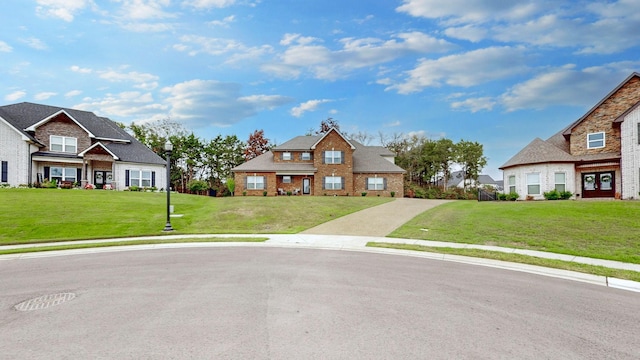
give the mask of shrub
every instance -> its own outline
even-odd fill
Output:
[[[507,195],[507,199],[511,201],[515,201],[519,199],[520,195],[515,192],[512,192]]]
[[[264,192],[263,190],[263,196],[267,196],[268,191],[267,193],[266,189]]]
[[[499,193],[501,194],[498,194],[498,200],[502,201],[506,201],[508,198],[508,194],[503,193]]]
[[[395,197],[395,193],[396,195],[395,191],[391,191],[390,193],[391,197]]]
[[[230,177],[226,179],[226,183],[227,189],[228,189],[230,194],[233,196],[233,195],[235,191],[235,187],[236,183],[235,184],[235,179],[231,177]]]
[[[556,200],[560,199],[560,193],[555,189],[552,190],[548,192],[544,192],[543,195],[546,200]]]
[[[367,192],[362,192],[361,194],[364,198],[367,194]]]
[[[57,180],[54,180],[56,179],[50,181],[47,179],[46,179],[42,182],[41,187],[44,188],[56,188],[58,187]]]
[[[209,186],[208,187],[208,183],[202,180],[192,180],[188,182],[187,187],[191,193],[200,193],[207,190]]]
[[[248,195],[247,194],[247,191],[243,191],[242,194],[244,196]]]
[[[569,191],[563,191],[559,193],[561,194],[560,195],[561,199],[565,200],[569,199],[574,195]]]

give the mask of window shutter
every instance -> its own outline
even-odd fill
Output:
[[[248,177],[250,176],[246,175],[244,178],[244,190],[248,189]]]
[[[345,177],[341,177],[341,190],[344,190],[345,188]]]
[[[371,190],[369,184],[369,179],[371,178],[367,177],[364,179],[365,183],[365,189],[370,190]]]
[[[280,153],[280,160],[283,160],[283,154],[285,153],[281,152]]]
[[[326,162],[326,151],[323,151],[322,154],[322,164],[325,164]]]
[[[267,177],[265,176],[263,176],[263,182],[264,190],[268,189],[267,188]]]
[[[81,182],[82,178],[82,170],[81,168],[77,168],[77,176],[76,180],[79,184]]]
[[[345,162],[345,154],[344,156],[345,152],[343,151],[341,151],[341,164],[344,164]]]
[[[326,188],[326,177],[322,177],[322,189],[325,190]]]
[[[48,180],[50,180],[52,179],[49,179],[50,173],[50,167],[46,166],[44,168],[44,178]]]
[[[2,161],[1,164],[1,171],[0,182],[6,183],[7,181],[8,183],[8,162],[6,161]]]
[[[125,170],[125,186],[130,186],[130,170]]]
[[[383,178],[383,189],[386,190],[387,190],[387,178]]]
[[[155,187],[156,177],[155,171],[152,171],[151,176],[151,186],[154,187]]]

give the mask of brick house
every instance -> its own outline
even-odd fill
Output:
[[[527,196],[537,199],[543,199],[543,193],[554,189],[573,192],[575,198],[612,198],[639,199],[640,180],[640,74],[633,73],[608,94],[582,117],[546,140],[537,138],[502,165],[505,193],[516,192],[523,198]]]
[[[130,186],[150,187],[166,183],[165,161],[109,119],[97,116],[91,112],[24,102],[12,105],[0,106],[0,162],[1,166],[0,183],[12,186],[41,183],[45,180],[56,180],[58,184],[65,183],[83,186],[89,183],[99,188],[123,189]]]
[[[353,140],[348,140],[335,128],[322,135],[314,136],[298,136],[243,164],[232,169],[236,180],[236,192],[262,196],[266,190],[268,196],[290,194],[299,195],[343,195],[360,196],[364,191],[370,196],[391,196],[392,191],[396,197],[403,197],[404,185],[403,181],[405,171],[393,163],[395,154],[381,146],[365,146]]]

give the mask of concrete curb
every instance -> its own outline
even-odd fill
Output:
[[[487,246],[392,238],[359,236],[336,236],[295,234],[291,235],[281,234],[200,234],[198,235],[172,235],[131,238],[107,239],[62,242],[56,243],[0,246],[0,249],[13,249],[78,244],[99,243],[142,240],[167,240],[167,244],[148,244],[50,251],[0,255],[0,260],[22,260],[71,255],[108,253],[112,252],[204,247],[264,247],[351,251],[415,257],[490,267],[576,281],[636,292],[640,292],[640,282],[619,279],[545,267],[472,257],[387,248],[367,247],[366,243],[375,242],[400,243],[438,247],[467,248],[513,253],[544,258],[575,262],[627,270],[640,271],[640,265],[535,251]],[[210,238],[212,237],[220,238],[239,237],[265,237],[270,239],[262,243],[236,242],[199,243],[170,243],[171,240],[186,238]]]

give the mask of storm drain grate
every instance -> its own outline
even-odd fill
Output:
[[[77,295],[73,293],[59,293],[57,294],[53,294],[41,296],[33,299],[27,300],[16,305],[15,304],[15,309],[19,311],[24,311],[39,310],[44,309],[61,304],[68,301],[73,300]]]

